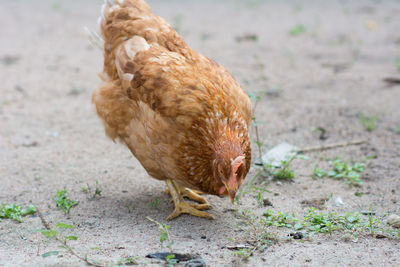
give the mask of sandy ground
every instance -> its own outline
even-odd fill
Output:
[[[307,209],[299,203],[305,199],[332,195],[324,211],[357,212],[367,209],[370,203],[379,217],[391,213],[400,213],[400,136],[395,130],[400,124],[400,86],[389,87],[381,80],[386,77],[400,77],[394,59],[400,56],[400,1],[174,1],[148,0],[154,12],[162,16],[178,29],[191,46],[227,67],[246,89],[263,95],[255,113],[258,119],[265,122],[260,129],[265,151],[283,141],[302,147],[326,144],[355,139],[367,139],[369,143],[307,154],[310,160],[294,160],[295,179],[290,183],[269,182],[263,185],[271,192],[263,195],[271,200],[276,211],[294,212],[300,216]],[[159,264],[144,258],[146,254],[161,251],[158,228],[145,217],[163,222],[173,208],[164,190],[164,184],[150,178],[126,148],[107,139],[100,121],[96,116],[90,99],[92,90],[100,83],[97,74],[102,69],[102,53],[89,45],[83,26],[95,29],[101,1],[0,1],[0,203],[36,204],[52,226],[61,221],[75,225],[74,234],[80,237],[71,243],[80,255],[88,254],[89,258],[111,262],[124,257],[137,256],[140,264]],[[217,218],[213,222],[184,215],[169,223],[174,251],[198,254],[211,266],[398,266],[400,262],[400,244],[398,239],[379,239],[362,235],[356,242],[345,242],[340,235],[316,235],[307,241],[278,242],[262,252],[256,252],[247,262],[241,261],[225,248],[229,238],[248,235],[237,227],[242,221],[232,209],[250,209],[260,215],[267,208],[258,206],[254,195],[247,194],[234,207],[227,198],[207,197],[215,208],[210,212]],[[58,248],[54,241],[37,248],[42,235],[34,231],[43,228],[38,215],[25,217],[21,224],[8,220],[0,221],[0,266],[75,266],[84,264],[68,253],[42,258],[40,254]],[[376,154],[378,158],[367,162],[363,188],[350,187],[340,181],[326,179],[312,180],[312,168],[325,157],[340,157],[359,161]],[[67,188],[72,199],[80,201],[67,217],[55,207],[54,196],[57,190]],[[376,130],[368,133],[360,123],[359,113],[379,116]],[[101,197],[92,201],[80,190],[88,183],[93,189],[97,180],[102,190]],[[299,24],[305,25],[306,31],[298,36],[288,34],[289,30]],[[318,133],[311,131],[316,127],[326,128],[328,139],[319,141]],[[332,200],[341,196],[345,205],[335,208]],[[257,40],[241,40],[236,39],[250,34],[257,36]],[[278,238],[285,239],[289,230],[277,231]],[[360,197],[354,195],[356,190],[367,193]],[[150,205],[157,198],[161,201],[157,207]]]

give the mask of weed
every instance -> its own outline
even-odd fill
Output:
[[[166,265],[164,266],[168,267],[172,267],[175,266],[178,262],[176,258],[175,260],[175,255],[173,254],[168,255],[165,259],[166,261]]]
[[[137,261],[138,257],[129,257],[127,258],[120,259],[112,266],[118,266],[133,265],[137,265],[138,263]]]
[[[100,186],[99,185],[98,181],[96,179],[96,183],[94,192],[92,192],[92,189],[88,183],[87,186],[85,186],[81,188],[82,192],[83,192],[90,195],[89,200],[94,200],[98,195],[100,198],[102,191],[102,190]]]
[[[345,180],[345,183],[356,186],[362,186],[363,182],[360,177],[362,172],[364,172],[365,168],[365,163],[347,163],[340,159],[336,159],[329,162],[331,169],[327,171],[320,169],[315,166],[313,172],[313,177],[319,178],[328,177],[341,180]]]
[[[151,205],[154,209],[158,209],[160,203],[160,199],[157,197],[153,199],[151,203]]]
[[[361,123],[366,130],[370,132],[374,131],[376,128],[376,122],[379,117],[378,115],[368,116],[365,115],[361,113],[360,116]]]
[[[265,164],[264,167],[265,170],[270,171],[271,174],[274,179],[281,180],[289,180],[294,178],[294,171],[290,169],[290,165],[293,160],[296,159],[300,159],[307,160],[308,158],[307,156],[301,155],[296,155],[290,157],[286,160],[281,161],[280,167],[276,167],[269,164]]]
[[[326,176],[326,172],[322,169],[317,168],[317,166],[314,166],[313,173],[313,177],[316,178],[322,178]]]
[[[57,190],[57,193],[55,197],[56,202],[56,206],[60,208],[65,214],[68,213],[69,213],[70,209],[78,204],[78,202],[76,201],[71,200],[67,194],[67,193],[66,189],[62,190]]]
[[[297,36],[304,33],[306,31],[306,27],[304,25],[300,24],[297,25],[289,30],[289,35],[293,36]]]
[[[67,241],[70,240],[76,241],[79,237],[72,235],[65,235],[59,231],[61,230],[72,229],[76,228],[72,225],[71,225],[63,223],[57,223],[56,228],[52,229],[51,228],[45,229],[40,231],[43,235],[44,236],[50,239],[54,239],[60,242],[63,245],[59,248],[63,248],[68,250],[72,250],[72,248],[68,245]],[[42,257],[48,257],[54,255],[58,255],[60,251],[50,251],[45,253],[44,254],[43,252]]]
[[[246,259],[254,254],[255,251],[263,252],[268,246],[277,241],[273,236],[267,232],[268,225],[266,224],[264,219],[259,219],[248,211],[242,211],[239,216],[245,221],[246,225],[250,227],[250,230],[244,230],[249,232],[250,236],[249,240],[245,240],[248,245],[249,243],[249,247],[241,248],[237,251],[233,253],[243,259]]]
[[[149,220],[157,225],[160,232],[160,242],[162,249],[164,246],[164,242],[167,241],[168,241],[167,245],[165,246],[171,250],[174,243],[175,242],[171,240],[169,233],[170,225],[167,225],[163,223],[158,222],[153,219],[149,217],[145,217]]]
[[[399,133],[400,135],[400,125],[398,126],[397,127],[396,131],[398,135]]]
[[[373,213],[371,204],[369,204],[369,210],[370,212],[368,214],[368,228],[370,232],[371,235],[374,235],[375,233],[376,227],[379,222],[380,221],[376,218],[374,218],[374,213]]]
[[[290,169],[290,164],[293,159],[293,158],[289,160],[285,160],[281,162],[281,167],[275,167],[268,164],[265,165],[265,167],[271,170],[271,174],[274,179],[283,180],[289,180],[294,178],[294,171]]]
[[[265,216],[265,221],[264,221],[267,226],[272,226],[292,228],[298,220],[294,215],[292,212],[292,215],[291,215],[287,213],[279,212],[276,215],[272,210],[268,209],[267,210],[267,211],[263,213],[264,218]]]
[[[16,204],[12,204],[6,205],[2,203],[0,203],[0,221],[3,219],[11,219],[16,221],[20,223],[22,222],[22,217],[27,215],[29,214],[33,214],[37,211],[36,210],[35,206],[31,205],[29,205],[26,209],[22,209],[21,206],[20,206]]]

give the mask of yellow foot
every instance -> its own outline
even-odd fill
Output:
[[[188,188],[182,186],[177,183],[178,182],[172,181],[172,184],[173,182],[175,188],[177,189],[179,194],[183,197],[185,197],[196,202],[204,204],[208,204],[207,200],[203,197],[199,195],[203,193],[202,192],[197,190],[192,190]],[[166,194],[170,194],[170,190],[167,188],[165,192]]]
[[[215,219],[211,214],[200,210],[207,210],[212,208],[212,206],[208,204],[206,200],[192,191],[188,189],[181,193],[181,189],[185,189],[177,184],[177,183],[171,180],[167,180],[166,182],[173,201],[174,201],[175,207],[173,213],[168,216],[166,220],[171,220],[183,214],[188,214],[193,215],[199,217],[210,219]],[[185,202],[183,198],[186,194],[190,198],[203,204],[189,204]],[[191,198],[195,196],[195,199]]]

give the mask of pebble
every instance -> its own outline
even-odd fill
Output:
[[[334,200],[334,205],[338,207],[341,206],[345,205],[344,204],[344,203],[341,197],[339,197]]]
[[[263,201],[263,205],[266,206],[273,206],[272,202],[267,198],[264,198]]]
[[[389,215],[387,220],[387,224],[391,225],[394,228],[400,228],[400,216],[396,214],[392,214],[390,215]]]

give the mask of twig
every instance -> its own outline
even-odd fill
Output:
[[[331,149],[339,147],[344,147],[352,145],[357,145],[362,144],[367,142],[369,141],[364,139],[362,140],[355,140],[344,142],[330,144],[323,146],[317,146],[304,148],[299,150],[298,152],[302,153],[309,152],[319,151]]]
[[[66,240],[61,240],[59,237],[55,236],[55,240],[56,240],[63,245],[63,247],[67,249],[72,255],[83,261],[87,264],[91,266],[100,267],[105,267],[105,265],[99,265],[88,260],[86,256],[84,257],[83,257],[79,255],[69,246],[67,244]],[[49,224],[45,219],[43,215],[37,207],[37,211],[39,218],[40,218],[43,225],[47,230],[51,230],[51,228]]]
[[[39,208],[36,208],[36,212],[38,213],[39,218],[40,218],[43,225],[47,230],[50,230],[51,228],[48,223],[45,219],[43,215],[40,211]]]

